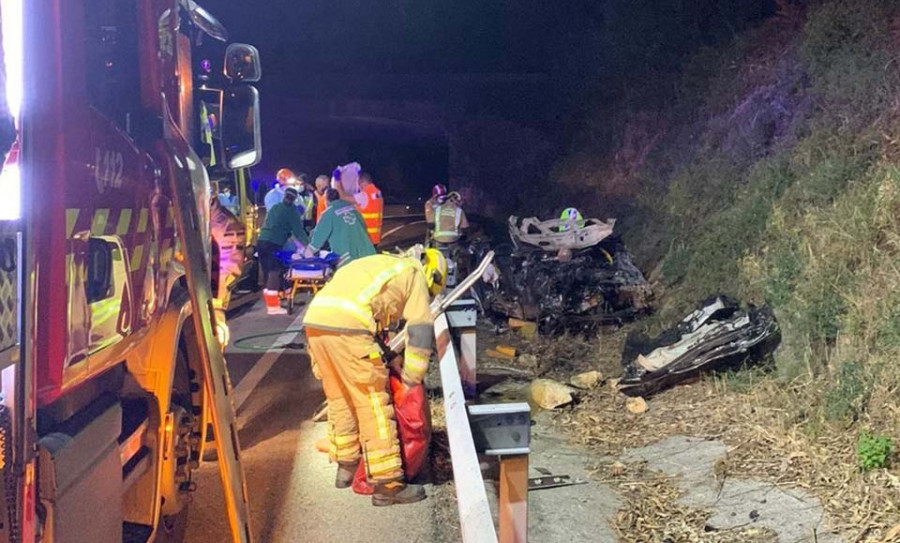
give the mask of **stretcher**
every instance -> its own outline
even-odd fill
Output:
[[[285,297],[288,303],[288,313],[292,315],[294,308],[296,295],[300,292],[310,292],[313,296],[327,282],[337,267],[340,257],[334,253],[327,253],[322,256],[316,256],[308,258],[295,258],[293,253],[286,251],[275,253],[286,268],[285,277],[288,287],[285,291]]]

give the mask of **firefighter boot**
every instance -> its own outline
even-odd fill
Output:
[[[338,462],[338,467],[335,482],[335,487],[339,489],[344,489],[350,487],[352,483],[359,466],[359,461],[350,463]]]
[[[281,307],[278,291],[265,289],[264,288],[263,293],[268,315],[282,315],[287,314],[287,310]]]
[[[372,497],[372,504],[375,506],[386,506],[404,504],[410,504],[424,500],[427,496],[423,485],[406,484],[400,481],[395,482],[376,484],[374,488],[374,493]]]

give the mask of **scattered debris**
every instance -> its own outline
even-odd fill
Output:
[[[523,354],[518,357],[518,362],[523,366],[529,368],[536,368],[538,364],[538,359],[535,355],[529,354]]]
[[[595,371],[589,371],[573,376],[570,380],[570,384],[575,387],[580,389],[589,390],[598,384],[603,378],[602,373]]]
[[[486,288],[482,294],[483,307],[510,318],[509,327],[518,327],[525,336],[535,332],[527,323],[534,324],[539,332],[546,335],[555,335],[567,331],[587,332],[605,324],[620,324],[650,311],[651,287],[619,239],[611,235],[614,221],[604,222],[590,219],[567,225],[567,229],[559,231],[561,220],[539,222],[535,219],[525,219],[519,227],[517,218],[511,216],[509,229],[515,249],[505,255],[500,250],[495,262],[501,271],[499,288]]]
[[[507,355],[511,357],[515,357],[518,351],[514,347],[502,345],[496,346],[496,351],[502,354]]]
[[[528,395],[524,391],[528,387],[528,383],[509,379],[496,384],[484,390],[483,394],[487,396],[501,396],[510,399],[514,399]]]
[[[536,336],[538,329],[537,323],[531,322],[510,318],[509,321],[511,322],[516,321],[521,324],[517,325],[514,329],[518,331],[522,336],[528,339],[534,338]]]
[[[497,349],[488,349],[485,353],[492,358],[504,360],[511,360],[515,359],[515,355],[506,353],[501,351]]]
[[[553,409],[573,402],[572,389],[556,381],[548,379],[535,379],[530,386],[530,396],[533,403],[544,409]]]
[[[579,478],[574,479],[569,475],[554,475],[550,474],[542,477],[529,478],[528,485],[528,490],[530,491],[553,488],[585,484],[589,482]]]
[[[767,307],[742,310],[738,302],[724,295],[709,298],[676,325],[654,339],[641,334],[628,334],[622,359],[625,375],[618,384],[619,390],[625,394],[646,396],[705,371],[740,367],[745,364],[758,362],[774,351],[780,341],[780,332],[773,313]]]
[[[327,401],[321,403],[319,407],[316,411],[312,418],[313,422],[317,423],[321,422],[325,422],[327,420],[328,406]]]
[[[526,378],[530,378],[534,376],[534,372],[529,369],[493,364],[488,364],[486,365],[479,365],[478,370],[479,373],[493,375],[512,375],[521,376]]]
[[[631,397],[626,400],[625,405],[626,409],[630,412],[634,414],[643,414],[648,410],[648,406],[646,402],[643,398],[639,397]]]

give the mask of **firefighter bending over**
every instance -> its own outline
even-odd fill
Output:
[[[304,244],[308,243],[307,235],[303,227],[302,217],[296,208],[296,202],[298,195],[297,189],[289,186],[285,190],[282,202],[276,204],[267,212],[264,224],[259,234],[258,243],[259,262],[264,274],[266,283],[263,292],[268,314],[273,315],[287,314],[286,310],[281,307],[279,294],[282,289],[283,281],[284,266],[276,254],[292,236],[298,253],[302,253]]]
[[[340,256],[338,267],[342,266],[354,260],[367,256],[374,255],[376,251],[367,233],[363,218],[355,206],[341,199],[339,193],[336,189],[327,189],[326,194],[328,205],[311,235],[311,240],[306,249],[305,256],[310,257],[323,248],[327,243],[332,251]]]
[[[330,281],[311,301],[304,320],[314,373],[321,379],[328,403],[330,458],[338,463],[335,487],[342,488],[350,487],[361,457],[365,464],[368,480],[374,484],[373,505],[382,506],[417,502],[425,498],[424,487],[405,483],[395,418],[387,387],[389,371],[382,359],[382,351],[374,336],[404,318],[409,336],[404,357],[396,356],[389,365],[407,385],[421,384],[427,370],[433,343],[433,322],[429,305],[431,296],[441,293],[446,281],[446,261],[439,251],[427,248],[420,258],[380,254],[359,259],[338,270]]]

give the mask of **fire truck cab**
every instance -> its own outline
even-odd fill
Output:
[[[192,257],[178,231],[203,239],[206,264],[215,251],[210,234],[210,179],[196,148],[200,99],[195,84],[194,49],[207,40],[226,42],[227,33],[220,23],[193,0],[0,0],[0,12],[7,77],[6,94],[20,134],[0,177],[0,199],[13,198],[10,186],[21,191],[20,217],[0,217],[0,445],[0,541],[97,543],[182,540],[194,484],[190,476],[200,461],[211,400],[205,376],[186,274]],[[224,83],[219,92],[219,157],[229,172],[251,167],[260,160],[259,93],[251,84],[260,74],[259,53],[250,45],[230,44],[223,58],[213,59]],[[194,222],[184,227],[171,186],[176,178],[193,185]],[[24,97],[20,109],[13,98]]]

